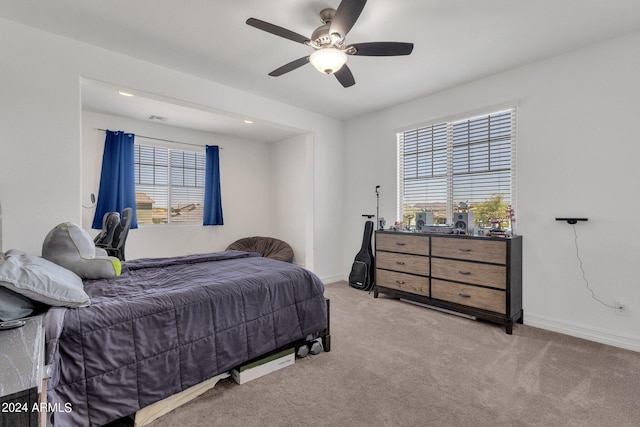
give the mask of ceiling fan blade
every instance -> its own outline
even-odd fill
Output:
[[[353,75],[351,71],[345,63],[338,71],[334,73],[337,79],[342,85],[342,86],[346,88],[351,86],[355,84],[355,80]]]
[[[344,39],[355,23],[360,15],[365,5],[367,0],[342,0],[336,11],[330,27],[330,34],[338,33],[341,39]]]
[[[294,70],[308,63],[309,61],[309,56],[306,56],[293,61],[269,73],[269,76],[273,76],[276,77],[284,74]]]
[[[253,18],[250,18],[245,22],[249,25],[259,29],[284,38],[300,43],[305,44],[309,42],[308,38],[299,34],[289,30],[270,23]]]
[[[393,42],[370,42],[366,43],[357,43],[349,46],[346,48],[352,47],[357,50],[351,55],[368,56],[386,56],[409,55],[413,49],[413,43]]]

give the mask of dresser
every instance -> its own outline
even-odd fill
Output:
[[[46,388],[43,383],[44,371],[44,348],[45,336],[42,322],[43,315],[26,318],[26,324],[18,328],[6,330],[0,330],[0,427],[29,427],[44,426],[46,421],[46,408],[40,404],[46,403]]]
[[[376,250],[376,281],[374,289],[374,299],[381,293],[438,309],[465,315],[472,318],[503,324],[507,334],[511,334],[514,322],[523,323],[522,296],[522,237],[477,237],[471,236],[382,231],[377,231],[375,240]]]

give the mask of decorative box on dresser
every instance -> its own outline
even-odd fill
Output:
[[[514,322],[523,323],[522,296],[522,237],[479,237],[463,235],[376,231],[376,283],[373,297],[378,298],[379,293],[467,315],[473,317],[503,324],[507,333],[511,335]]]

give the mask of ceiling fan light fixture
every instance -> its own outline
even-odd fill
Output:
[[[347,55],[340,50],[333,47],[324,47],[326,48],[321,48],[313,52],[310,56],[309,60],[317,70],[323,73],[330,74],[337,72],[347,61]]]

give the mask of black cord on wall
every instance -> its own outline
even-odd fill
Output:
[[[574,241],[576,252],[576,257],[579,263],[579,267],[582,273],[582,277],[584,281],[589,292],[590,292],[593,299],[603,305],[610,308],[616,309],[616,307],[608,304],[604,302],[597,298],[593,290],[591,289],[589,281],[586,276],[586,274],[583,266],[583,262],[580,256],[579,250],[577,230],[576,229],[575,223],[570,223],[572,226],[574,234]]]

